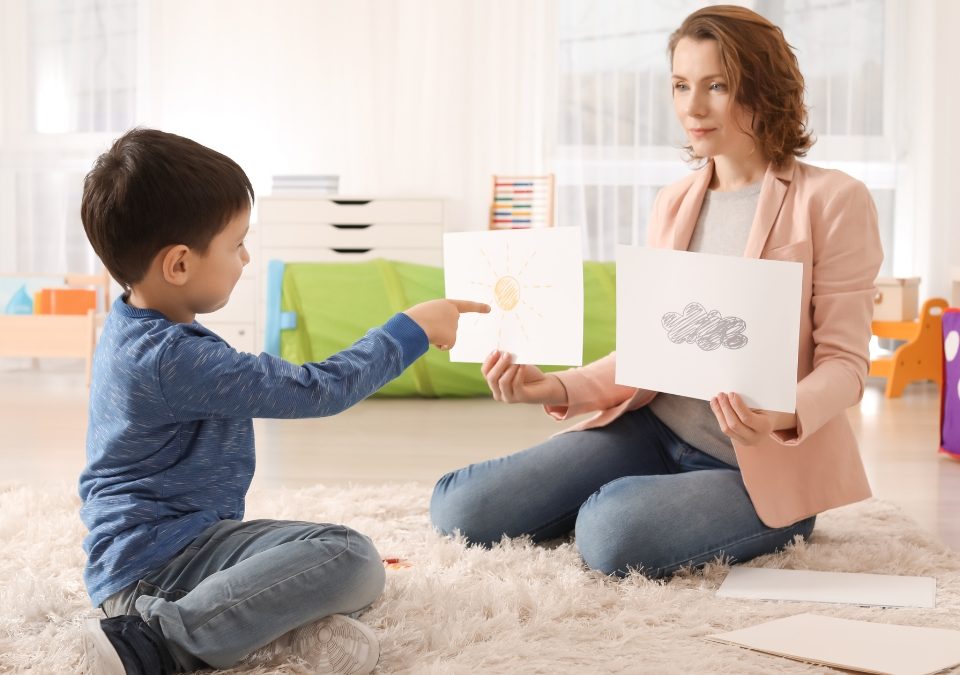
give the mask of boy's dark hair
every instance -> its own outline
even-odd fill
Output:
[[[253,205],[254,193],[250,180],[238,164],[224,155],[184,137],[151,129],[134,128],[116,140],[110,150],[101,155],[85,178],[80,216],[90,244],[114,279],[126,289],[142,280],[156,254],[166,246],[181,244],[204,253],[210,242],[232,218]]]

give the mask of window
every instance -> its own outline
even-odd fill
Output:
[[[4,27],[2,82],[5,95],[0,110],[0,205],[0,237],[6,243],[0,256],[0,271],[32,273],[94,272],[99,265],[85,238],[79,215],[82,180],[96,158],[119,133],[134,125],[137,116],[141,37],[142,0],[14,0],[0,4],[0,22]]]
[[[559,31],[559,100],[558,143],[554,160],[558,183],[558,224],[584,226],[586,254],[593,259],[613,259],[616,243],[644,243],[647,219],[658,189],[688,173],[679,150],[684,144],[682,131],[674,116],[670,87],[667,40],[686,15],[707,3],[690,1],[562,0]],[[745,4],[780,26],[795,49],[806,81],[809,122],[818,140],[806,161],[843,170],[868,183],[877,203],[886,250],[892,251],[895,169],[891,151],[890,74],[885,66],[888,52],[886,0],[760,0]],[[884,268],[892,270],[893,258],[889,255]]]

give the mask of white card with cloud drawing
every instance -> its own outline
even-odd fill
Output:
[[[456,362],[482,362],[493,349],[514,353],[517,363],[547,365],[581,365],[583,349],[583,276],[580,229],[573,226],[516,230],[462,232],[444,234],[444,269],[446,297],[484,302],[492,306],[489,315],[467,314],[461,316],[456,345],[450,350],[450,360]]]
[[[707,400],[722,392],[741,394],[750,407],[785,412],[795,411],[802,274],[802,264],[798,263],[619,245],[617,251],[617,341],[616,383]]]

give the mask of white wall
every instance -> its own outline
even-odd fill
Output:
[[[909,247],[912,252],[894,272],[899,276],[913,276],[920,270],[926,270],[921,287],[921,298],[936,296],[950,298],[950,274],[952,266],[960,266],[960,119],[960,96],[957,67],[960,62],[960,41],[956,35],[960,25],[960,3],[955,0],[931,0],[899,4],[903,39],[900,77],[903,85],[900,113],[903,131],[900,155],[903,160],[898,183],[898,218],[913,225],[912,237],[903,237],[897,241],[897,246]]]
[[[948,297],[951,267],[960,267],[960,89],[960,75],[957,70],[960,65],[960,3],[955,0],[937,0],[934,21],[934,37],[933,128],[932,141],[933,145],[932,178],[929,194],[931,205],[932,245],[929,249],[930,284],[928,295]]]
[[[185,135],[232,156],[247,170],[259,194],[267,194],[273,173],[339,173],[341,193],[355,195],[420,195],[446,198],[445,220],[448,230],[485,228],[493,174],[540,172],[554,111],[547,107],[554,81],[554,64],[546,60],[554,39],[549,0],[320,0],[203,0],[162,0],[151,4],[147,111],[141,123]]]

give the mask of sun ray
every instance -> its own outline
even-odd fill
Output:
[[[519,315],[515,315],[520,329],[523,335],[525,342],[529,343],[530,339],[529,335],[527,332],[522,319]]]
[[[480,247],[480,251],[485,261],[488,265],[492,274],[496,278],[500,276],[497,272],[490,259],[485,249]]]
[[[538,312],[536,308],[531,305],[524,300],[520,299],[520,303],[527,307],[529,310],[535,314],[542,320],[544,319],[543,315],[539,312]]]
[[[527,259],[521,266],[519,270],[515,276],[519,278],[523,273],[529,264],[536,255],[538,251],[534,250],[530,254]]]

